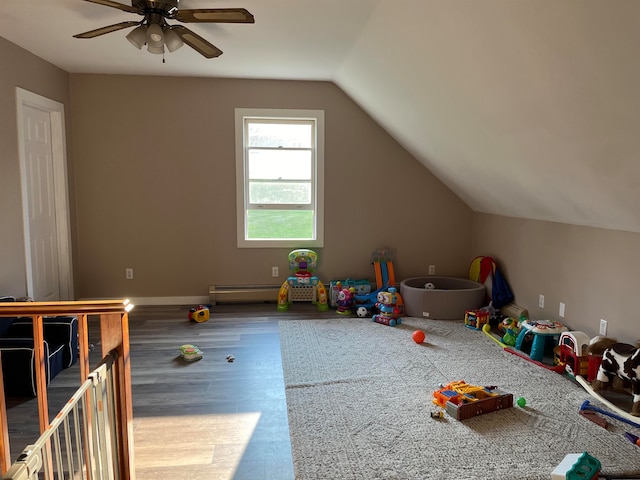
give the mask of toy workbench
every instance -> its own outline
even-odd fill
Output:
[[[458,420],[463,420],[487,413],[511,407],[513,406],[513,394],[503,392],[495,387],[485,387],[467,384],[465,381],[456,381],[448,384],[433,393],[433,403],[445,409],[449,415]]]

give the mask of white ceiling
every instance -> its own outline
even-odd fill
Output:
[[[224,51],[220,58],[207,60],[186,46],[163,57],[133,48],[124,38],[129,29],[86,40],[74,39],[71,35],[127,20],[138,20],[138,16],[80,0],[1,0],[0,35],[68,72],[217,77],[327,80],[335,82],[475,211],[638,232],[640,231],[640,0],[181,0],[181,8],[246,7],[256,18],[254,25],[190,24],[186,25]]]

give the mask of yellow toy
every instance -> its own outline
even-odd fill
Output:
[[[200,323],[208,321],[210,317],[210,313],[209,308],[202,305],[197,306],[199,307],[191,308],[188,316],[189,320],[194,321]]]

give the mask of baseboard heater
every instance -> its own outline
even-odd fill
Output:
[[[211,304],[215,305],[219,303],[245,303],[268,302],[277,302],[279,293],[280,285],[241,285],[229,286],[213,285],[209,287],[209,295]]]

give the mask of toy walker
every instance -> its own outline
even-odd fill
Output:
[[[395,305],[400,313],[404,313],[404,302],[400,294],[395,287],[396,284],[395,279],[393,261],[393,252],[388,248],[382,248],[374,251],[371,256],[371,262],[374,266],[374,270],[376,279],[376,290],[367,294],[356,295],[356,310],[359,316],[367,316],[359,313],[365,309],[367,313],[374,311],[374,308],[383,303],[380,299],[379,294],[383,292],[387,292],[394,287]]]
[[[291,274],[282,285],[279,291],[277,311],[288,311],[289,304],[298,301],[309,301],[317,305],[318,311],[327,311],[329,307],[327,300],[327,291],[325,287],[318,277],[314,275],[317,265],[317,256],[316,252],[306,249],[298,249],[290,252],[288,256],[289,262],[289,269]]]

